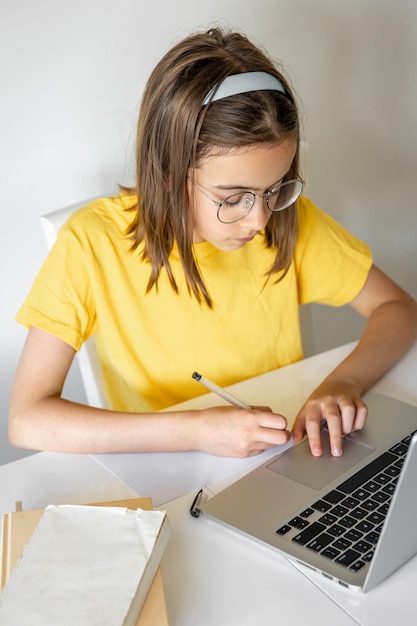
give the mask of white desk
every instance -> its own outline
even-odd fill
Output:
[[[43,508],[50,504],[84,504],[132,498],[138,497],[133,490],[87,455],[62,454],[41,452],[4,465],[0,465],[0,518],[5,514],[15,510],[15,502],[20,501],[24,510],[39,509]]]
[[[225,459],[197,453],[117,455],[98,455],[95,460],[89,456],[40,453],[0,467],[0,513],[13,510],[15,500],[22,500],[24,508],[38,508],[53,502],[91,502],[147,495],[152,496],[155,505],[170,501],[161,507],[168,511],[172,528],[172,536],[162,563],[168,611],[171,626],[236,626],[266,626],[278,623],[290,626],[299,624],[384,626],[396,622],[402,625],[414,624],[412,601],[417,573],[417,558],[412,559],[406,566],[370,594],[352,595],[302,569],[297,568],[271,551],[226,529],[207,518],[194,519],[188,514],[194,490],[207,483],[216,491],[266,458],[264,454],[249,460]],[[253,404],[269,404],[293,420],[303,400],[316,385],[353,348],[351,344],[231,387],[236,394]],[[417,345],[374,389],[417,405]],[[209,406],[220,399],[209,394],[178,406],[186,408]]]

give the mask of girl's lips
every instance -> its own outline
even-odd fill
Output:
[[[243,244],[246,243],[250,242],[255,237],[251,236],[253,237],[240,238],[236,238],[236,241]]]

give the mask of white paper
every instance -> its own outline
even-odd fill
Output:
[[[0,597],[0,622],[2,626],[76,626],[115,626],[122,625],[137,590],[165,517],[164,512],[158,511],[131,510],[119,507],[107,507],[62,505],[48,507],[4,589]]]

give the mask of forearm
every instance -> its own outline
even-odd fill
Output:
[[[357,388],[361,396],[367,391],[404,355],[417,339],[417,304],[410,298],[405,300],[392,300],[381,305],[370,315],[359,343],[348,357],[324,380],[323,384],[348,383]]]
[[[370,314],[360,341],[348,357],[333,370],[311,394],[297,416],[293,428],[293,436],[296,443],[307,433],[313,455],[321,457],[322,449],[320,424],[323,419],[327,422],[332,453],[335,457],[342,454],[343,436],[364,427],[367,415],[367,408],[361,397],[400,359],[413,344],[417,337],[417,304],[409,297],[403,295],[399,298],[392,298],[374,308]]]
[[[9,437],[12,444],[18,447],[69,453],[103,453],[180,450],[195,449],[195,440],[198,435],[198,411],[190,411],[159,413],[123,413],[86,406],[56,397],[47,397],[29,406],[16,407],[9,419]]]
[[[56,395],[45,397],[35,402],[15,404],[10,417],[10,439],[15,446],[34,449],[74,453],[108,453],[200,450],[214,455],[245,457],[254,455],[265,449],[286,443],[291,435],[286,429],[287,423],[285,418],[270,411],[258,409],[241,409],[230,406],[221,406],[202,410],[170,411],[155,413],[122,413],[89,407],[63,400]]]

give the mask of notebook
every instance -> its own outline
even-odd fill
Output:
[[[0,591],[4,587],[11,574],[27,543],[44,513],[43,510],[21,510],[5,514],[2,520],[2,538],[0,567]],[[152,583],[135,626],[168,626],[168,617],[161,571],[159,568]],[[152,509],[152,498],[137,498],[116,501],[96,503],[97,506],[105,506],[126,507],[130,509],[142,508],[147,509]]]
[[[348,589],[369,591],[417,553],[417,501],[415,487],[417,476],[417,408],[389,397],[370,392],[365,398],[369,411],[365,428],[344,438],[343,457],[331,457],[326,427],[322,432],[323,456],[317,459],[311,455],[307,439],[269,460],[203,504],[202,509],[205,515],[273,549],[288,558],[302,564]]]

